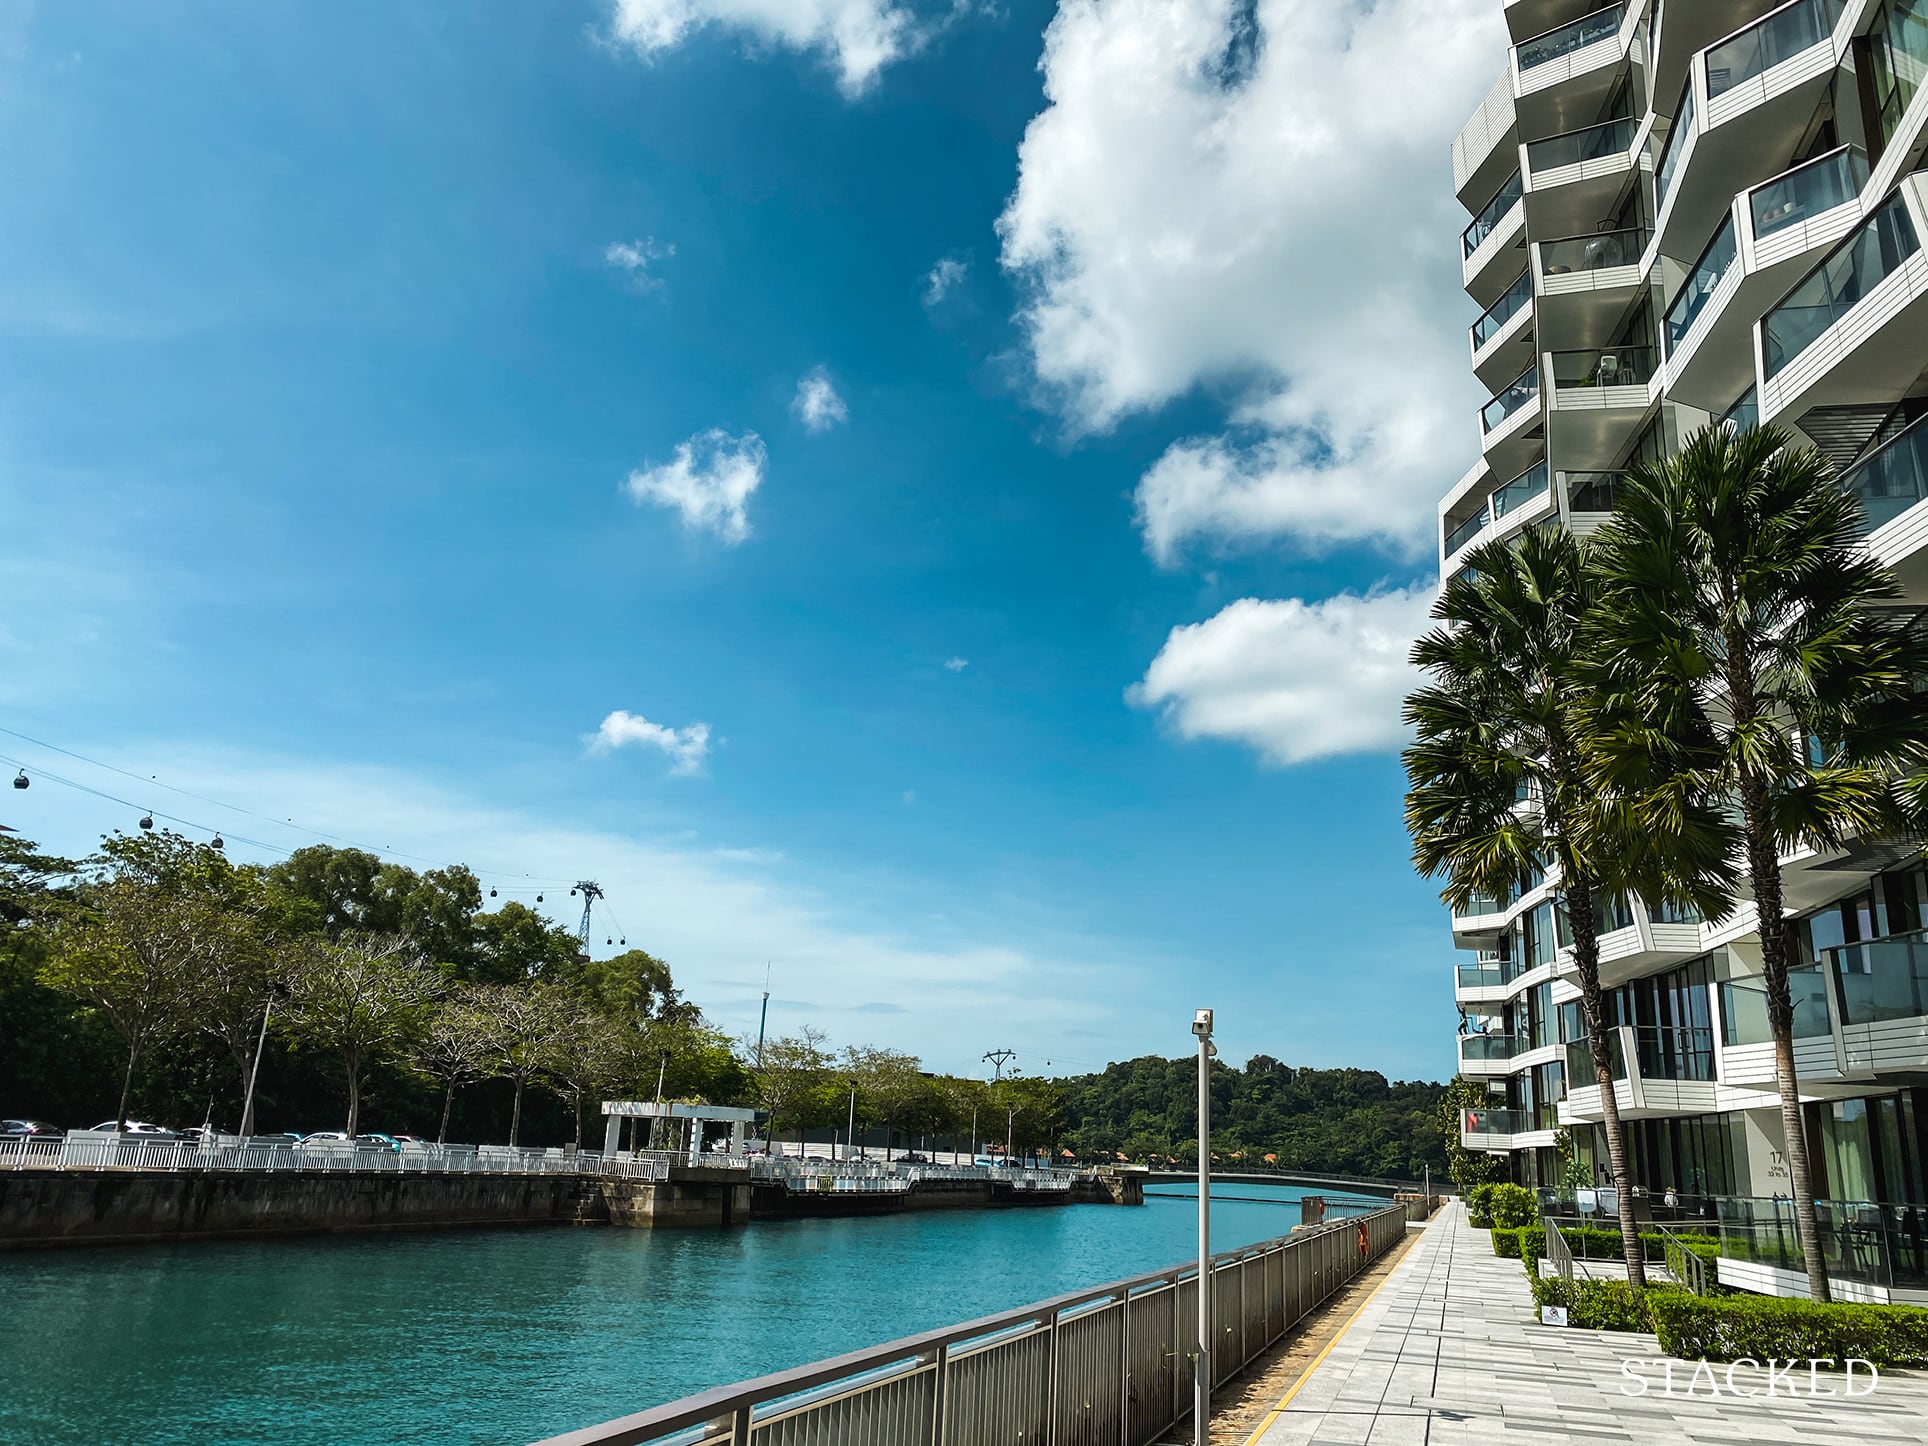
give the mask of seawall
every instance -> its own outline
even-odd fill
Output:
[[[596,1217],[597,1202],[583,1199],[585,1184],[595,1193],[598,1185],[572,1174],[407,1174],[390,1172],[144,1171],[34,1171],[0,1172],[0,1249],[144,1243],[189,1239],[229,1239],[318,1234],[356,1234],[476,1226],[563,1224]]]

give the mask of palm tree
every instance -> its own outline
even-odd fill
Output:
[[[1738,854],[1753,899],[1796,1219],[1813,1299],[1828,1299],[1793,1052],[1789,929],[1784,917],[1780,857],[1795,847],[1837,848],[1849,834],[1877,833],[1892,824],[1892,780],[1924,757],[1923,706],[1912,685],[1923,664],[1919,641],[1885,605],[1899,596],[1892,578],[1858,545],[1866,530],[1857,502],[1835,485],[1831,463],[1776,426],[1736,431],[1717,424],[1698,433],[1671,460],[1634,467],[1625,478],[1615,519],[1595,540],[1601,602],[1586,645],[1599,707],[1592,734],[1595,776],[1603,785],[1633,795],[1632,814],[1695,835],[1700,852]],[[1711,822],[1680,818],[1682,792],[1725,798],[1729,817]],[[1732,899],[1695,898],[1715,918],[1732,906]]]
[[[1599,905],[1605,897],[1645,884],[1651,895],[1660,876],[1654,839],[1621,837],[1619,816],[1601,800],[1585,773],[1587,712],[1578,675],[1578,639],[1596,592],[1585,546],[1564,530],[1535,529],[1509,542],[1490,542],[1470,556],[1468,571],[1448,582],[1432,614],[1441,624],[1416,642],[1411,660],[1433,676],[1406,700],[1405,716],[1418,735],[1404,756],[1410,786],[1405,810],[1418,870],[1449,881],[1441,896],[1455,912],[1466,912],[1475,894],[1504,898],[1527,886],[1542,866],[1556,865],[1573,938],[1573,958],[1601,1101],[1629,1281],[1639,1290],[1645,1286],[1644,1256],[1634,1216],[1625,1143],[1618,1111],[1599,966]]]

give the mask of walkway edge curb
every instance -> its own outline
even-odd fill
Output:
[[[1242,1446],[1256,1446],[1262,1436],[1286,1409],[1296,1394],[1310,1379],[1329,1354],[1343,1339],[1367,1308],[1398,1272],[1397,1264],[1374,1288],[1307,1366],[1300,1375],[1262,1419],[1246,1439]]]

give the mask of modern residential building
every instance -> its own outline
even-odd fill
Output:
[[[1453,575],[1472,546],[1545,522],[1585,534],[1606,522],[1623,468],[1667,453],[1714,420],[1783,423],[1832,456],[1869,517],[1868,547],[1897,572],[1911,606],[1928,607],[1928,144],[1928,0],[1630,0],[1600,8],[1583,0],[1503,0],[1511,44],[1490,93],[1452,146],[1456,193],[1471,217],[1460,241],[1465,289],[1483,310],[1469,331],[1470,364],[1492,397],[1478,416],[1481,458],[1439,504],[1442,577]],[[1914,840],[1869,840],[1785,859],[1787,899],[1803,963],[1795,975],[1798,1066],[1815,1179],[1847,1292],[1928,1300],[1928,1066],[1928,876]],[[1666,1189],[1737,1219],[1774,1216],[1788,1186],[1751,904],[1715,922],[1626,900],[1614,900],[1602,944],[1619,1112],[1628,1123],[1635,1181],[1658,1199]],[[1462,1074],[1487,1080],[1492,1105],[1463,1119],[1463,1144],[1508,1154],[1515,1181],[1554,1185],[1556,1131],[1570,1127],[1579,1158],[1602,1179],[1601,1097],[1582,1030],[1555,877],[1453,919],[1458,1003],[1471,1025],[1459,1042]],[[1758,1289],[1801,1289],[1793,1272],[1724,1262],[1723,1275]]]

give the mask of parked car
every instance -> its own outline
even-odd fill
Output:
[[[186,1127],[179,1132],[185,1140],[191,1143],[214,1143],[224,1132],[217,1127],[203,1124]]]
[[[252,1145],[285,1146],[292,1146],[300,1143],[303,1138],[300,1134],[292,1132],[274,1132],[265,1134],[259,1134],[248,1137],[248,1143]]]
[[[897,1162],[905,1164],[927,1164],[931,1162],[925,1155],[914,1151],[897,1156]]]
[[[390,1152],[399,1152],[400,1146],[396,1137],[383,1133],[362,1133],[355,1136],[354,1143],[359,1147],[378,1147]]]
[[[354,1140],[343,1131],[324,1131],[310,1134],[297,1141],[298,1147],[333,1146],[353,1145]]]
[[[28,1119],[0,1119],[0,1138],[61,1137],[66,1133],[63,1128],[48,1122]]]
[[[394,1135],[392,1139],[398,1145],[410,1144],[415,1145],[428,1145],[432,1143],[421,1137],[403,1133]]]
[[[95,1131],[113,1132],[117,1130],[125,1134],[164,1137],[171,1140],[178,1140],[180,1136],[179,1132],[165,1126],[148,1122],[130,1119],[123,1126],[116,1121],[111,1120],[96,1124],[90,1128]]]

